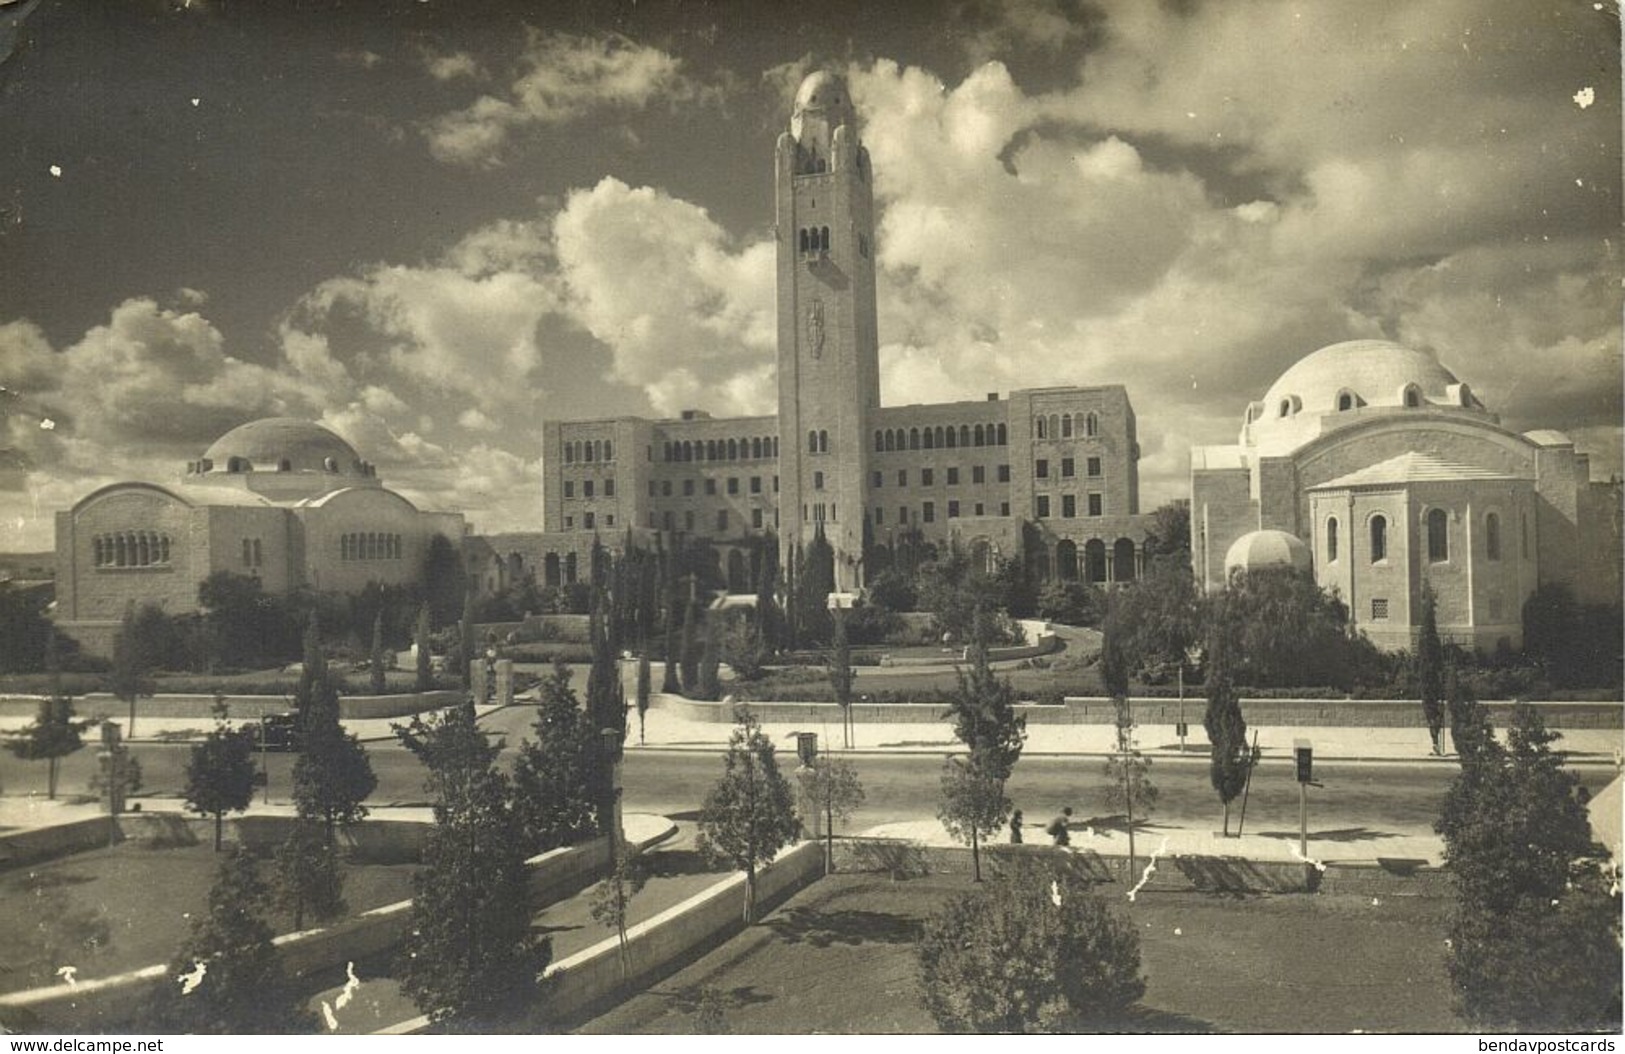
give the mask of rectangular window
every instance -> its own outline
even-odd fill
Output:
[[[589,479],[584,481],[582,486],[583,498],[592,499],[595,495],[594,481]]]
[[[1049,463],[1047,459],[1039,459],[1036,461],[1035,474],[1036,478],[1045,479],[1049,477]]]
[[[604,497],[615,497],[615,480],[611,478],[604,479]]]
[[[1061,474],[1063,478],[1071,478],[1075,476],[1075,459],[1070,457],[1062,458],[1061,469]]]
[[[980,484],[985,483],[985,466],[973,466],[972,471],[972,480],[973,484]]]
[[[1389,603],[1387,598],[1373,598],[1371,602],[1371,616],[1373,620],[1387,620],[1389,617]]]
[[[871,472],[871,488],[878,489],[883,486],[883,472],[876,470]]]
[[[1088,477],[1100,477],[1102,473],[1101,466],[1101,458],[1097,456],[1093,456],[1086,459],[1086,468]]]
[[[1047,518],[1050,514],[1050,498],[1046,495],[1040,495],[1036,497],[1037,509],[1037,516],[1040,518]]]
[[[589,530],[594,529],[595,525],[595,514],[591,511],[584,513],[583,520],[583,528]]]
[[[763,526],[763,510],[760,508],[754,508],[752,511],[752,527],[755,529],[761,529]]]
[[[564,525],[565,529],[574,529],[574,516],[564,516]]]
[[[882,507],[876,506],[874,512],[874,521],[875,525],[879,526],[884,524],[884,511]]]
[[[934,522],[934,503],[928,501],[923,503],[922,508],[922,521],[928,523]]]
[[[907,487],[907,470],[898,470],[897,477],[897,485],[900,487]]]
[[[1088,496],[1088,515],[1092,517],[1097,517],[1103,515],[1103,498],[1101,494],[1097,493],[1090,493]]]
[[[563,493],[565,498],[574,498],[574,482],[566,480],[563,485]]]
[[[691,478],[682,480],[683,490],[683,496],[688,497],[694,496],[695,491],[695,481]]]
[[[750,494],[760,494],[762,491],[762,478],[759,476],[752,476],[750,479]]]
[[[956,500],[950,500],[948,503],[948,519],[959,518],[960,514],[960,503]]]
[[[979,502],[974,504],[973,513],[975,516],[980,517],[984,515],[984,504]]]
[[[1011,478],[1010,467],[1008,464],[1000,464],[997,470],[997,480],[1001,483],[1009,483]]]
[[[712,478],[707,478],[704,482],[705,494],[712,496],[717,495],[717,481]]]
[[[1076,514],[1076,504],[1075,495],[1069,494],[1062,495],[1062,509],[1061,514],[1063,518],[1073,518]]]
[[[1002,517],[1010,517],[1010,502],[1000,502],[1000,511],[999,515]]]
[[[727,480],[727,493],[730,495],[737,495],[739,492],[739,479],[736,477],[729,477]]]
[[[921,469],[921,486],[932,486],[934,483],[934,470],[930,468]]]
[[[615,518],[614,514],[606,514],[605,520],[607,527],[612,528],[615,526]]]
[[[947,484],[951,486],[958,485],[959,481],[959,472],[957,467],[949,467],[947,470]]]

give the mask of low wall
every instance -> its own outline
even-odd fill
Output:
[[[0,834],[0,871],[32,864],[108,845],[110,838],[108,817],[102,816],[46,827],[21,830]]]
[[[1322,872],[1296,861],[1259,861],[1219,853],[1163,855],[1143,890],[1174,892],[1251,893],[1321,892],[1330,894],[1450,896],[1449,873],[1418,860],[1394,860],[1369,863],[1330,862]],[[967,847],[922,846],[893,839],[850,838],[836,841],[837,870],[890,872],[899,878],[929,873],[969,873],[974,865]],[[1133,870],[1126,856],[1105,856],[1087,849],[1072,849],[1072,858],[1094,881],[1130,887],[1142,878],[1150,856],[1142,854]],[[982,870],[994,873],[1017,858],[1041,859],[1058,852],[1051,846],[998,844],[982,847]]]
[[[0,994],[0,1021],[13,1030],[98,1032],[123,1031],[166,980],[167,964],[157,964],[111,977]],[[323,927],[276,937],[285,970],[294,979],[341,967],[346,962],[385,954],[404,940],[410,921],[411,901],[406,899]],[[601,837],[579,845],[550,851],[527,861],[532,890],[543,905],[585,887],[601,873],[608,860],[608,839]],[[249,844],[271,835],[273,817],[246,817],[232,823],[241,827],[236,836]],[[189,820],[169,814],[166,834],[189,832],[196,835]],[[429,825],[381,820],[377,826],[421,828],[419,842]],[[140,818],[150,833],[164,817],[155,815]],[[106,819],[95,822],[105,837]],[[212,821],[203,821],[208,827],[212,838]]]
[[[1242,713],[1249,726],[1418,727],[1425,725],[1420,703],[1414,700],[1242,699]],[[672,694],[655,694],[651,704],[688,720],[732,723],[735,708],[746,705],[763,723],[811,723],[834,720],[839,707],[833,703],[761,702],[716,703],[696,701]],[[1625,705],[1618,702],[1533,702],[1549,729],[1617,729],[1625,726]],[[1115,719],[1110,698],[1067,697],[1062,705],[1018,704],[1015,710],[1026,718],[1028,725],[1113,724]],[[853,719],[860,724],[940,724],[948,701],[946,691],[941,704],[852,704]],[[1144,698],[1130,700],[1137,723],[1146,726],[1175,725],[1181,709],[1178,699]],[[1494,726],[1504,729],[1510,722],[1513,702],[1483,703]],[[1195,695],[1184,702],[1185,721],[1199,730],[1205,706],[1205,699]]]
[[[340,696],[340,716],[344,719],[401,717],[454,705],[462,698],[462,693],[454,690],[437,690],[428,692],[373,696]],[[205,694],[159,694],[140,698],[136,704],[137,730],[141,718],[195,718],[203,722],[212,721],[215,696]],[[264,716],[288,712],[294,707],[291,695],[225,695],[229,718],[236,720],[257,720]],[[125,720],[129,715],[129,704],[107,693],[92,693],[74,698],[75,714],[82,718]],[[0,716],[30,717],[36,715],[42,696],[0,696]]]

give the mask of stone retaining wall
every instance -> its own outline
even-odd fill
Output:
[[[340,696],[340,716],[344,719],[360,719],[401,717],[454,705],[464,694],[454,690],[437,690],[428,692],[373,696]],[[215,696],[203,694],[159,694],[139,699],[136,707],[138,732],[140,718],[195,718],[202,722],[212,721]],[[294,708],[291,693],[287,695],[225,695],[229,716],[235,720],[257,720],[264,716],[287,712]],[[74,698],[75,714],[82,718],[128,720],[129,703],[106,693],[92,693]],[[5,695],[0,697],[0,717],[31,717],[36,715],[42,696]]]

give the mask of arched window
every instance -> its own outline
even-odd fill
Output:
[[[961,425],[959,429],[959,446],[969,448],[971,444],[971,431],[969,425]]]
[[[1337,411],[1342,412],[1352,410],[1355,406],[1355,396],[1350,392],[1345,390],[1339,393],[1337,400]]]
[[[816,430],[810,430],[808,433],[808,452],[814,454],[818,453],[818,434]]]
[[[1336,517],[1332,517],[1327,520],[1326,527],[1326,545],[1327,561],[1334,564],[1338,559],[1338,521]]]
[[[820,228],[819,234],[820,242],[819,247],[821,251],[828,252],[830,248],[830,230],[828,226]]]
[[[1008,445],[1007,432],[1007,427],[1005,423],[1001,423],[996,426],[996,445],[1003,446]]]
[[[1085,566],[1084,570],[1086,580],[1092,583],[1103,583],[1107,581],[1106,550],[1104,542],[1099,539],[1090,539],[1085,545]]]
[[[819,453],[828,453],[828,434],[826,430],[820,430],[818,433],[818,443]]]
[[[1370,536],[1370,561],[1374,563],[1386,560],[1387,525],[1386,518],[1381,515],[1374,515],[1369,522]]]
[[[253,566],[258,567],[262,565],[262,548],[260,539],[253,539],[252,544]]]
[[[150,564],[150,552],[147,535],[143,532],[137,535],[135,548],[136,556],[134,563],[138,566],[145,566]]]
[[[955,448],[957,445],[957,435],[956,431],[952,426],[948,426],[945,431],[946,448]]]
[[[1058,577],[1064,581],[1073,581],[1079,577],[1079,573],[1076,544],[1070,540],[1063,540],[1056,546],[1056,561]]]
[[[738,459],[738,444],[736,439],[729,439],[727,442],[727,459],[731,461]]]
[[[1073,435],[1073,415],[1066,414],[1061,416],[1061,430],[1060,434],[1062,438],[1071,438]]]
[[[1050,437],[1053,439],[1060,437],[1060,416],[1056,414],[1050,414],[1048,420],[1048,429]]]
[[[824,473],[820,471],[813,474],[813,489],[820,491],[824,489]]]
[[[1122,582],[1133,581],[1136,577],[1136,555],[1133,540],[1126,538],[1118,538],[1113,545],[1111,554],[1112,566],[1112,580]]]
[[[1429,562],[1443,562],[1449,559],[1448,527],[1448,512],[1441,508],[1436,508],[1429,511],[1426,518],[1428,555]]]
[[[751,440],[751,459],[761,459],[763,456],[763,442],[761,437],[756,437]]]
[[[614,461],[613,444],[612,440],[604,440],[603,445],[603,461]]]
[[[582,443],[582,459],[586,462],[590,462],[594,461],[594,454],[593,445],[589,440]]]
[[[928,450],[934,449],[936,445],[933,430],[929,427],[923,430],[923,448]]]
[[[804,254],[809,251],[809,239],[807,229],[804,228],[799,230],[799,251]]]
[[[1041,440],[1047,438],[1047,432],[1046,419],[1040,416],[1035,419],[1035,432],[1036,438]]]
[[[160,562],[166,564],[170,563],[170,539],[166,534],[160,537],[160,549],[161,557]]]
[[[1408,408],[1418,408],[1421,404],[1420,392],[1415,385],[1407,385],[1403,391],[1402,401],[1404,406]]]
[[[973,430],[973,444],[977,447],[981,447],[985,445],[985,435],[983,426],[980,424],[976,424]]]
[[[894,434],[891,430],[886,430],[883,435],[883,449],[889,452],[895,450],[895,439]]]
[[[909,434],[909,448],[917,451],[920,447],[921,438],[919,429],[916,427],[911,427]]]
[[[1085,428],[1085,434],[1089,437],[1095,437],[1098,433],[1098,417],[1094,412],[1090,412],[1086,417]]]
[[[696,444],[691,441],[683,441],[682,449],[683,451],[682,460],[685,462],[691,462],[695,460],[695,448]]]
[[[104,549],[102,537],[98,536],[93,539],[94,563],[95,567],[104,565]]]
[[[1501,554],[1500,520],[1496,513],[1488,513],[1485,519],[1485,540],[1486,558],[1491,561],[1500,561]]]

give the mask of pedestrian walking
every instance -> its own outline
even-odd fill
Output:
[[[1072,811],[1071,807],[1064,807],[1059,815],[1055,817],[1045,830],[1052,837],[1054,846],[1069,846],[1070,842],[1069,833],[1069,827]]]
[[[1010,844],[1022,844],[1023,840],[1022,830],[1023,822],[1023,814],[1020,809],[1016,809],[1012,813],[1010,820]]]

